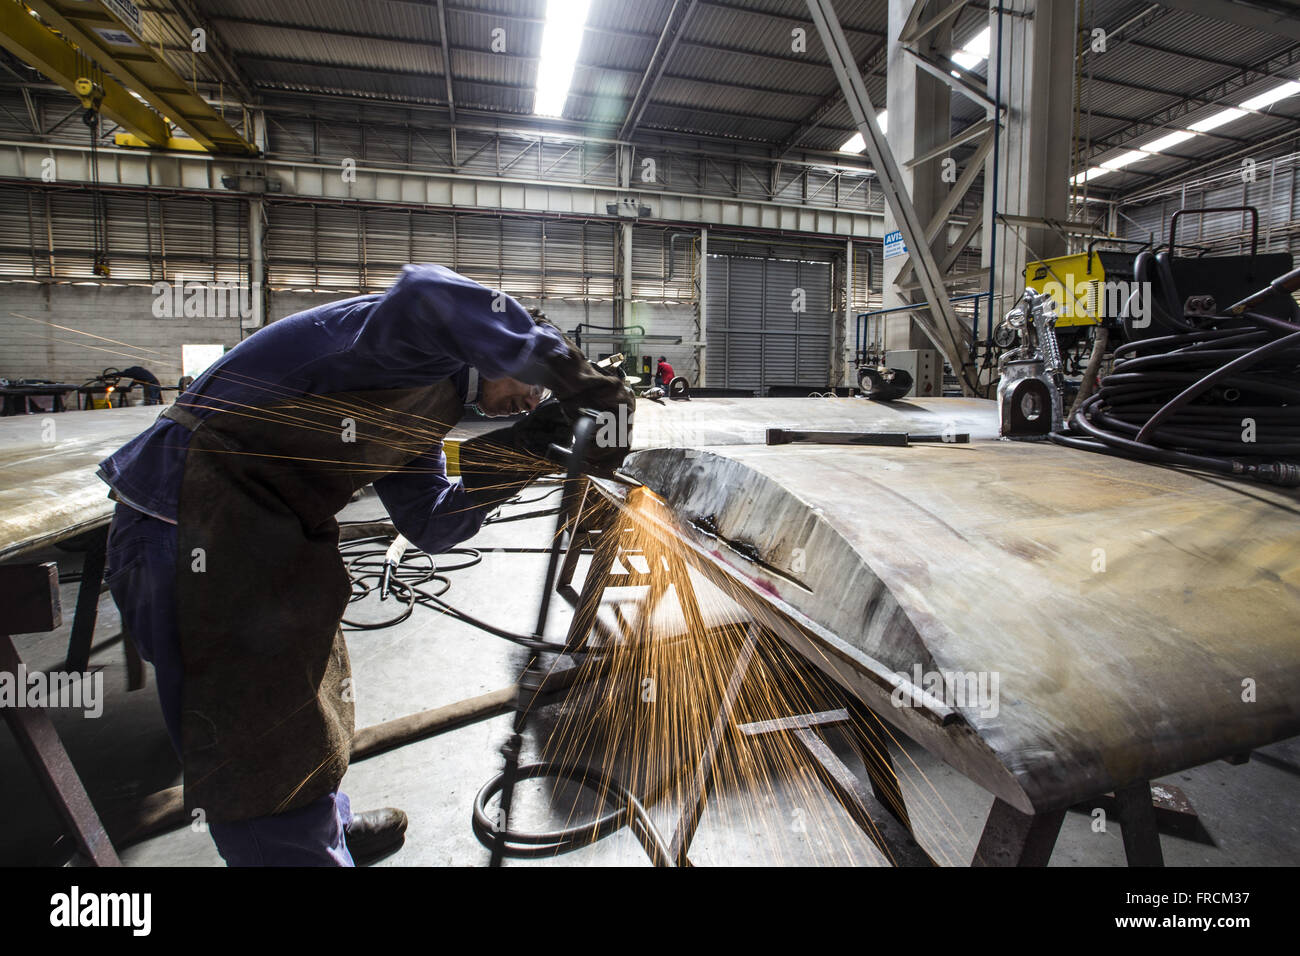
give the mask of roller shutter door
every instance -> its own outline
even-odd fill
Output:
[[[711,254],[708,269],[707,307],[708,311],[706,360],[709,386],[752,389],[761,393],[775,385],[825,389],[829,385],[832,326],[832,264],[826,262]]]

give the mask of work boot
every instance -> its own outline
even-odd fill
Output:
[[[407,816],[401,809],[383,808],[352,815],[351,821],[345,829],[345,843],[356,865],[361,866],[377,860],[394,852],[402,846],[408,822]]]

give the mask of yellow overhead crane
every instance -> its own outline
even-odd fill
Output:
[[[129,0],[0,0],[0,44],[79,98],[88,109],[96,109],[128,132],[117,135],[117,144],[255,156],[257,150],[172,69],[146,34],[140,8]],[[169,124],[174,123],[189,137],[172,137]],[[133,93],[154,109],[149,110]],[[34,9],[40,20],[30,15]]]

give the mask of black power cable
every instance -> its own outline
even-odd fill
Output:
[[[627,825],[656,866],[676,866],[670,847],[635,794],[609,776],[605,770],[548,761],[515,766],[511,780],[542,779],[569,781],[617,802],[615,808],[590,821],[559,830],[528,832],[503,827],[489,810],[489,803],[507,789],[507,773],[495,774],[479,791],[473,803],[472,829],[482,844],[512,858],[534,858],[557,855],[588,846]],[[559,650],[555,644],[498,627],[465,612],[441,598],[451,588],[450,573],[479,565],[484,554],[479,549],[455,548],[435,557],[413,547],[407,548],[389,578],[389,591],[398,601],[399,611],[391,617],[374,623],[343,619],[344,630],[371,631],[394,626],[408,619],[417,605],[427,607],[498,637],[538,652]],[[354,589],[349,603],[356,603],[379,591],[384,574],[385,556],[394,535],[373,535],[342,542],[339,547]],[[559,508],[504,516],[496,511],[484,524],[557,514]],[[518,496],[505,504],[534,504],[562,490],[558,487],[528,500]],[[579,661],[599,656],[600,649],[565,651]],[[445,554],[464,557],[451,565],[438,563]],[[366,520],[341,523],[345,525],[369,525],[376,522]]]
[[[549,761],[519,766],[515,779],[561,779],[576,783],[604,796],[611,795],[622,804],[591,821],[560,830],[528,832],[504,830],[488,809],[488,803],[504,789],[505,773],[498,773],[481,788],[474,801],[472,825],[475,834],[484,845],[490,847],[503,840],[505,855],[518,858],[534,858],[557,855],[587,846],[628,825],[656,866],[674,866],[673,857],[668,844],[658,830],[645,807],[631,791],[611,779],[605,771],[582,766],[572,767]]]
[[[372,623],[342,618],[343,630],[356,631],[378,630],[397,625],[410,617],[417,603],[426,606],[497,636],[534,649],[541,649],[533,638],[499,628],[463,612],[440,598],[452,586],[447,574],[472,567],[482,562],[482,552],[472,548],[453,548],[441,553],[440,558],[447,555],[464,556],[467,560],[452,564],[441,564],[432,556],[412,546],[404,553],[391,578],[389,591],[400,601],[401,610],[392,617]],[[361,601],[380,590],[383,579],[386,551],[394,536],[381,535],[357,538],[341,543],[340,548],[352,586],[351,605]],[[483,521],[485,525],[557,514],[559,509],[536,510],[515,515],[501,516],[499,509]],[[504,503],[519,505],[539,502],[559,492],[558,486],[537,496],[525,499],[517,496]],[[343,525],[372,524],[371,521],[343,522]],[[431,583],[437,585],[437,591],[426,588]],[[382,547],[364,547],[381,543]]]
[[[1115,349],[1113,370],[1101,379],[1099,390],[1087,399],[1070,419],[1070,433],[1052,435],[1053,440],[1067,446],[1291,487],[1300,486],[1300,308],[1291,299],[1275,299],[1289,315],[1285,318],[1258,311],[1189,311],[1179,301],[1168,254],[1143,252],[1135,260],[1136,289],[1153,289],[1148,301],[1151,337],[1135,338],[1133,292],[1122,318],[1131,341]]]

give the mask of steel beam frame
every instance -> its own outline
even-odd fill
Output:
[[[628,190],[606,175],[593,182],[590,173],[600,164],[584,165],[585,180],[500,169],[494,161],[467,169],[475,153],[490,153],[500,138],[508,139],[514,148],[501,162],[503,167],[520,148],[520,138],[493,134],[476,144],[475,152],[459,157],[456,169],[423,164],[359,162],[357,169],[366,178],[342,196],[328,189],[324,178],[338,171],[335,163],[284,158],[257,160],[253,165],[285,183],[280,197],[330,197],[342,204],[398,198],[438,205],[483,206],[489,194],[493,202],[507,203],[505,192],[478,195],[479,189],[544,189],[557,197],[568,190],[570,201],[539,207],[540,193],[526,206],[541,211],[566,209],[586,215],[605,215],[605,200],[627,194]],[[719,190],[706,191],[685,182],[677,189],[669,173],[689,169],[669,145],[651,152],[660,157],[661,182],[635,190],[656,206],[654,218],[683,222],[718,221],[700,203],[738,203],[745,208],[743,216],[725,224],[808,231],[826,229],[839,234],[850,228],[859,239],[875,236],[881,213],[862,202],[837,206],[829,188],[811,200],[787,195],[784,180],[779,180],[775,199],[765,191],[745,190],[739,197]],[[238,163],[196,153],[169,156],[145,155],[135,150],[106,147],[100,151],[104,186],[131,185],[157,190],[151,183],[168,182],[182,184],[165,190],[221,189],[221,176],[247,170],[250,162]],[[60,186],[78,181],[75,170],[88,150],[86,146],[53,142],[0,140],[0,176],[42,188],[33,171],[34,157],[61,153],[80,161],[61,171]],[[732,158],[766,185],[772,160]],[[851,217],[842,221],[813,222],[812,216]],[[551,144],[546,136],[528,139],[529,147]],[[305,143],[295,153],[308,154],[315,148]],[[428,179],[428,184],[412,188],[410,181]],[[595,144],[605,157],[614,150]],[[476,192],[462,195],[467,187]]]
[[[988,127],[972,155],[968,158],[966,167],[950,190],[939,203],[925,229],[926,243],[932,243],[946,227],[949,219],[984,170],[985,162],[992,150],[996,133],[992,120],[987,120]],[[901,285],[906,282],[914,268],[914,260],[910,252],[895,280],[896,284]],[[975,233],[972,229],[966,237],[966,244]],[[944,254],[947,262],[951,248]],[[941,266],[946,282],[949,277]],[[958,254],[965,243],[959,243]]]
[[[1269,0],[1251,0],[1250,4],[1218,0],[1158,0],[1162,5],[1256,30],[1300,40],[1300,19],[1296,15],[1293,5],[1273,2]]]
[[[952,90],[966,96],[989,110],[994,110],[996,106],[986,89],[981,89],[979,85],[969,79],[971,74],[952,61],[945,58],[944,63],[938,63],[910,46],[902,45],[902,49],[913,58],[918,66],[949,86]],[[960,71],[958,77],[951,74],[955,71]]]
[[[837,87],[821,101],[815,110],[790,134],[779,144],[776,150],[778,157],[783,157],[796,147],[803,138],[820,126],[825,118],[844,101],[844,92],[837,79]],[[887,58],[888,50],[888,40],[882,40],[880,44],[862,65],[861,70],[864,76],[875,75]]]
[[[437,0],[437,19],[443,63],[443,69],[450,123],[454,126],[456,121],[452,71],[445,5],[444,0]]]
[[[912,43],[927,35],[961,12],[968,4],[970,0],[955,0],[946,7],[940,10],[924,22],[918,22],[926,3],[920,2],[915,3],[899,37],[900,42],[904,44]]]
[[[646,109],[652,101],[654,91],[686,28],[696,5],[696,0],[674,0],[649,61],[641,77],[637,90],[628,106],[627,113],[619,131],[619,138],[628,139],[637,127]]]
[[[84,53],[117,76],[130,88],[209,151],[251,155],[257,152],[254,147],[172,69],[159,53],[106,5],[73,4],[67,0],[28,0],[44,22],[76,43]],[[121,48],[111,43],[98,31],[106,27],[127,32],[138,40],[138,48]]]
[[[1023,813],[999,798],[995,798],[972,861],[972,866],[987,867],[1045,867],[1050,860],[1066,811],[1060,810],[1034,814]]]
[[[25,12],[21,5],[11,2],[0,5],[0,44],[75,96],[75,82],[85,68],[75,48]],[[153,146],[166,146],[170,136],[168,128],[162,117],[137,100],[119,83],[111,77],[103,76],[100,82],[103,93],[100,108],[102,114]]]
[[[206,31],[207,43],[215,58],[226,74],[227,78],[246,104],[253,101],[252,84],[239,65],[228,45],[214,28],[209,20],[202,15],[191,0],[171,0],[177,11],[192,23]]]
[[[1173,125],[1175,121],[1195,111],[1212,105],[1226,108],[1225,99],[1261,79],[1275,76],[1293,78],[1284,71],[1300,62],[1300,43],[1252,65],[1229,77],[1192,92],[1173,104],[1160,110],[1148,118],[1132,122],[1127,126],[1107,136],[1107,148],[1124,148],[1137,139],[1164,128],[1183,128]]]

